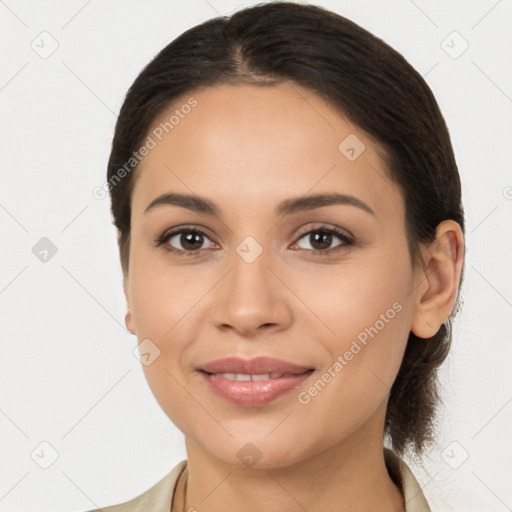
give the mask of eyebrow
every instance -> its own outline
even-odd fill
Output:
[[[347,205],[356,207],[376,217],[375,212],[365,203],[354,196],[350,195],[334,193],[326,193],[288,199],[283,201],[276,207],[275,212],[277,216],[285,216],[299,212],[337,204],[342,205]],[[146,208],[144,212],[146,214],[156,207],[161,206],[172,205],[182,207],[197,212],[220,217],[222,215],[220,208],[215,203],[208,199],[195,195],[176,193],[168,193],[159,196],[152,201]]]

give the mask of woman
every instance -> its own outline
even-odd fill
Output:
[[[126,326],[137,337],[146,378],[163,411],[185,435],[187,457],[150,490],[128,502],[102,510],[207,511],[377,510],[414,512],[431,510],[420,486],[402,457],[407,451],[420,455],[434,440],[435,414],[439,399],[435,372],[447,356],[451,340],[451,320],[457,311],[464,266],[464,221],[460,181],[447,129],[433,95],[421,76],[392,48],[351,21],[317,6],[281,2],[258,5],[193,27],[164,48],[141,73],[128,92],[118,118],[108,168],[108,184],[119,245],[127,303]]]

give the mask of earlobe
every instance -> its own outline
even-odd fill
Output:
[[[416,295],[411,327],[411,331],[417,336],[425,339],[430,338],[436,334],[443,323],[451,314],[456,300],[464,258],[463,244],[464,246],[463,234],[459,224],[452,220],[446,220],[439,224],[436,230],[436,239],[424,252],[425,267],[422,272],[417,274],[420,281],[416,286]]]
[[[125,324],[128,330],[134,335],[136,334],[135,325],[133,319],[133,315],[131,309],[129,296],[128,291],[128,287],[127,280],[125,277],[123,280],[123,288],[127,306],[127,311],[125,315]]]
[[[136,332],[133,320],[132,314],[130,309],[128,307],[128,310],[125,316],[125,324],[128,330],[135,336]]]

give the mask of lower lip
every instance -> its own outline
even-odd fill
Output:
[[[289,392],[311,376],[313,371],[308,372],[292,376],[265,380],[253,381],[236,381],[209,374],[203,371],[199,371],[203,378],[212,390],[220,396],[230,402],[239,405],[249,407],[255,407],[266,404]]]

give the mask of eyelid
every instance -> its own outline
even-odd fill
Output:
[[[325,232],[331,234],[340,239],[342,243],[328,249],[323,250],[307,249],[302,249],[309,253],[327,255],[332,254],[352,246],[355,242],[355,238],[349,231],[334,225],[330,225],[327,223],[319,223],[319,225],[309,227],[297,235],[292,245],[296,245],[305,236],[315,232]]]
[[[311,232],[324,230],[327,231],[332,231],[341,234],[347,238],[354,240],[355,238],[353,234],[348,230],[335,225],[334,224],[318,222],[314,223],[316,222],[308,224],[304,230],[300,229],[298,235],[297,233],[296,238],[299,238]],[[313,224],[312,228],[311,224]]]
[[[327,232],[339,238],[343,242],[336,246],[325,250],[315,249],[298,249],[315,254],[328,255],[347,248],[354,244],[355,240],[353,236],[348,230],[326,223],[318,223],[318,225],[309,226],[300,231],[296,236],[292,246],[296,245],[305,236],[315,232]],[[207,232],[208,228],[198,225],[182,225],[166,230],[155,238],[154,243],[155,247],[164,246],[173,237],[187,231],[200,234],[210,240],[214,245],[218,245]],[[193,257],[201,254],[206,250],[211,250],[211,248],[201,249],[194,251],[189,251],[182,249],[178,249],[172,246],[164,247],[168,252],[173,253],[179,256],[189,256]]]

